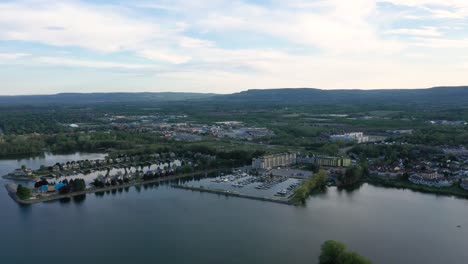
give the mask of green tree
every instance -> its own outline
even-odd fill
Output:
[[[306,198],[308,197],[312,190],[321,189],[323,189],[326,185],[326,184],[328,177],[327,172],[324,170],[320,170],[318,173],[303,182],[301,186],[296,189],[293,198],[293,202],[300,202],[304,203]]]
[[[352,252],[346,251],[339,255],[336,263],[339,264],[371,264],[371,262],[362,256],[354,252]]]
[[[363,169],[360,165],[356,165],[347,168],[344,174],[339,175],[340,186],[341,185],[343,186],[352,185],[358,182],[364,174],[364,170],[367,170],[367,168]]]
[[[328,240],[323,243],[321,247],[321,253],[319,257],[319,263],[322,264],[336,264],[339,257],[342,254],[346,251],[346,246],[342,243],[332,240]]]
[[[29,188],[25,187],[20,184],[19,184],[17,188],[17,190],[16,194],[20,199],[25,200],[29,198],[30,198],[31,194],[31,190]]]
[[[347,250],[346,246],[342,243],[332,240],[328,240],[322,244],[321,249],[321,253],[319,257],[319,264],[371,264],[371,261],[360,255],[354,252]]]

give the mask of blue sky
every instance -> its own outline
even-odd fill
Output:
[[[48,94],[64,92],[160,91],[229,93],[254,88],[313,87],[328,89],[345,88],[420,88],[443,85],[468,85],[468,0],[288,0],[227,1],[222,0],[122,1],[117,0],[97,1],[62,1],[42,0],[0,1],[0,94]]]

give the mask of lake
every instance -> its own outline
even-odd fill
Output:
[[[0,230],[0,251],[3,263],[98,263],[269,263],[316,263],[321,244],[329,238],[345,242],[348,247],[371,259],[375,263],[438,263],[464,263],[468,256],[468,200],[414,192],[409,190],[389,189],[365,184],[353,191],[341,191],[331,187],[326,193],[310,197],[305,206],[294,206],[174,189],[168,184],[135,187],[103,194],[89,194],[84,199],[35,204],[31,206],[19,206],[7,194],[3,185],[9,181],[1,179],[0,198],[1,221]],[[34,169],[43,164],[48,165],[69,160],[104,158],[103,154],[77,154],[70,155],[51,155],[25,160],[0,160],[0,176],[24,164]]]

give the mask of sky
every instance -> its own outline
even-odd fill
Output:
[[[424,88],[435,86],[468,85],[468,0],[231,0],[161,0],[157,1],[137,0],[103,0],[99,1],[73,0],[24,0],[16,1],[0,0],[0,95],[30,94],[51,94],[65,92],[194,92],[229,93],[252,89],[295,87],[308,87],[328,89]]]

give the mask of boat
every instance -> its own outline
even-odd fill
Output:
[[[289,192],[285,189],[282,190],[277,192],[277,194],[281,196],[284,196]]]

